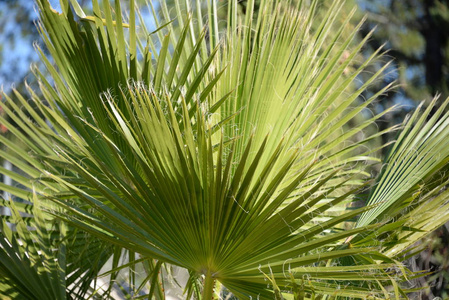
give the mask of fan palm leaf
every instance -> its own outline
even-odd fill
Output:
[[[382,220],[388,222],[380,230],[385,238],[397,239],[402,242],[386,243],[386,252],[391,257],[403,255],[407,249],[430,232],[443,225],[447,219],[447,165],[449,157],[445,137],[447,129],[448,114],[444,112],[448,102],[444,102],[433,114],[432,108],[437,99],[436,97],[427,109],[423,110],[421,105],[405,124],[404,128],[385,160],[383,169],[371,191],[368,201],[369,204],[380,203],[376,208],[363,214],[357,222],[357,226],[362,226]],[[406,230],[397,230],[405,226]],[[370,239],[366,236],[365,241]]]
[[[413,274],[397,262],[409,246],[431,229],[447,221],[446,181],[447,156],[445,149],[447,115],[442,108],[426,123],[431,108],[421,116],[416,113],[406,125],[386,160],[387,166],[371,190],[368,205],[355,209],[345,209],[370,184],[365,164],[379,161],[365,145],[385,132],[359,138],[361,133],[389,110],[354,125],[350,122],[390,87],[363,101],[358,100],[363,91],[386,71],[387,65],[355,89],[353,83],[364,70],[379,58],[380,49],[367,58],[346,77],[345,70],[356,63],[357,56],[369,36],[354,45],[355,31],[347,37],[343,34],[346,22],[335,28],[342,2],[337,0],[320,21],[315,19],[318,2],[294,4],[290,1],[261,1],[259,13],[254,18],[254,1],[248,1],[246,16],[239,15],[237,1],[228,3],[228,18],[224,34],[218,25],[216,1],[208,3],[207,23],[203,21],[199,0],[194,8],[185,0],[186,14],[177,2],[174,21],[163,3],[161,19],[149,1],[149,7],[160,28],[152,32],[146,28],[144,16],[131,0],[129,18],[122,17],[121,1],[92,1],[93,16],[86,15],[76,1],[61,1],[62,13],[55,12],[46,0],[38,0],[41,21],[38,28],[54,63],[38,48],[54,84],[37,70],[42,97],[30,90],[37,112],[18,94],[19,105],[8,98],[1,121],[26,148],[16,147],[8,138],[0,137],[1,143],[13,151],[0,151],[0,157],[11,161],[23,174],[9,174],[25,188],[1,186],[15,197],[26,199],[39,209],[30,221],[38,237],[26,239],[31,243],[42,238],[42,214],[72,232],[62,245],[88,255],[99,255],[99,267],[114,253],[114,277],[119,269],[144,262],[147,272],[144,281],[151,282],[147,297],[162,297],[157,273],[164,262],[185,268],[192,274],[187,287],[192,292],[200,281],[202,298],[213,298],[215,283],[219,282],[239,298],[272,299],[289,290],[298,297],[313,298],[315,294],[352,298],[403,297],[407,291],[397,284]],[[56,268],[73,268],[70,274],[84,274],[90,267],[77,257],[73,264],[49,267],[49,274],[58,274],[58,292],[69,290],[66,282],[75,282]],[[17,238],[3,225],[2,236],[9,239],[2,250],[26,238],[24,229]],[[71,290],[80,289],[79,298],[84,296],[92,278],[98,274],[97,269]],[[439,209],[446,211],[440,218],[415,221],[416,214],[428,215]],[[120,267],[118,261],[122,248],[130,250],[129,264]],[[33,266],[19,246],[13,246],[22,255],[11,266],[23,263]],[[78,249],[82,235],[92,238],[89,249]],[[41,245],[48,253],[51,241],[44,233],[46,243]],[[22,224],[21,217],[16,212],[15,223]],[[442,155],[433,159],[435,150]],[[135,261],[133,253],[143,258]]]
[[[3,205],[9,208],[12,213],[12,217],[4,217],[2,221],[0,242],[1,246],[0,256],[1,256],[0,270],[2,277],[0,292],[4,297],[8,296],[12,299],[63,299],[82,298],[88,293],[92,293],[91,283],[98,275],[101,268],[112,254],[113,246],[104,244],[83,233],[68,227],[63,223],[55,221],[52,217],[41,210],[39,206],[12,201],[4,201]],[[26,216],[22,216],[26,212]]]

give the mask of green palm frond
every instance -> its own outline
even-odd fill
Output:
[[[7,97],[0,120],[23,147],[16,147],[11,139],[0,136],[0,142],[10,150],[0,150],[0,157],[11,161],[22,173],[2,170],[23,187],[0,186],[17,198],[28,200],[32,208],[30,217],[19,217],[15,200],[9,203],[15,213],[12,219],[18,230],[13,232],[6,225],[8,217],[3,217],[2,248],[20,256],[10,255],[10,267],[1,270],[11,278],[1,284],[16,290],[22,288],[21,275],[12,277],[12,269],[24,264],[29,269],[34,268],[30,255],[39,256],[38,250],[48,254],[47,272],[34,271],[27,293],[47,279],[46,287],[57,287],[57,293],[81,298],[93,293],[90,286],[107,260],[112,257],[111,284],[104,289],[106,298],[114,286],[122,289],[126,296],[162,299],[164,295],[159,272],[167,263],[188,269],[187,294],[212,299],[217,282],[239,298],[312,298],[316,295],[345,298],[404,298],[408,290],[399,284],[414,275],[398,262],[409,246],[428,232],[449,219],[446,185],[448,119],[442,108],[430,118],[431,107],[421,116],[414,114],[398,138],[375,185],[371,189],[367,164],[379,162],[368,143],[394,128],[364,136],[366,129],[389,110],[360,122],[352,121],[390,87],[361,102],[360,95],[386,70],[387,65],[358,87],[353,84],[366,68],[380,57],[380,49],[357,65],[358,55],[368,37],[355,43],[357,28],[346,37],[345,30],[349,17],[342,25],[337,21],[343,2],[337,1],[317,20],[318,2],[294,4],[290,1],[260,1],[258,14],[254,15],[254,1],[248,1],[245,16],[238,13],[237,1],[228,2],[228,23],[219,26],[216,1],[208,2],[206,15],[202,14],[200,2],[176,1],[174,20],[163,2],[160,17],[150,1],[148,6],[159,27],[155,30],[146,28],[144,15],[131,0],[129,17],[122,17],[121,1],[92,1],[93,15],[86,15],[76,1],[61,1],[62,13],[55,12],[46,0],[38,0],[41,21],[39,29],[54,63],[43,50],[37,49],[53,79],[52,83],[37,70],[42,97],[30,90],[34,106],[18,93],[18,104]],[[368,205],[358,208],[349,206],[366,188],[371,190]],[[117,280],[120,270],[130,268],[130,292]],[[139,263],[144,270],[143,282],[137,284],[134,273]],[[50,290],[39,290],[38,299],[53,298]],[[40,245],[27,253],[18,242]],[[51,233],[42,218],[50,220],[57,230]],[[119,257],[128,252],[128,262],[121,265]],[[437,218],[428,217],[437,210],[444,212]],[[25,219],[34,230],[26,232]]]
[[[448,174],[449,151],[447,146],[448,122],[449,114],[444,112],[448,102],[446,100],[438,110],[432,111],[437,98],[432,103],[424,112],[421,105],[405,124],[403,129],[385,161],[383,169],[379,176],[376,184],[372,189],[368,202],[369,204],[380,203],[376,208],[363,214],[357,222],[357,226],[363,226],[367,224],[381,221],[386,223],[376,234],[376,240],[386,239],[385,243],[386,251],[390,257],[403,255],[406,250],[416,242],[432,231],[446,223],[448,218],[447,184],[449,179]],[[364,237],[365,242],[373,237]],[[394,240],[388,243],[388,239]]]
[[[12,201],[9,206],[12,213],[12,222],[15,226],[15,230],[12,230],[4,219],[1,226],[1,260],[0,271],[2,275],[1,292],[4,295],[9,295],[15,298],[24,299],[41,299],[45,297],[52,299],[66,299],[65,278],[64,251],[54,245],[46,228],[45,222],[41,213],[34,211],[34,215],[36,222],[36,232],[28,230],[26,222],[20,215]]]
[[[84,234],[80,239],[73,229],[69,228],[63,223],[57,222],[50,216],[41,210],[39,206],[12,201],[4,201],[2,204],[10,209],[12,216],[3,218],[1,228],[0,243],[1,247],[0,256],[0,272],[2,276],[0,293],[5,296],[10,296],[14,299],[72,299],[72,297],[82,298],[88,293],[92,292],[91,283],[98,275],[101,268],[112,254],[111,244],[107,246]],[[26,212],[25,216],[21,216]]]

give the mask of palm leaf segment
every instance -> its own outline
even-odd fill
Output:
[[[51,216],[41,210],[39,203],[34,204],[11,201],[4,201],[3,204],[10,209],[12,216],[2,218],[0,244],[1,248],[0,255],[1,259],[0,270],[2,277],[0,284],[0,292],[2,296],[14,299],[65,299],[82,298],[88,293],[92,293],[92,288],[96,289],[91,283],[98,275],[101,268],[111,256],[114,246],[105,244],[63,223],[55,221]]]
[[[252,0],[244,20],[238,16],[236,1],[229,4],[226,35],[222,38],[218,27],[216,2],[209,4],[209,23],[203,27],[201,16],[194,24],[190,17],[182,18],[181,9],[177,6],[179,18],[170,24],[168,11],[162,3],[165,20],[163,28],[150,35],[141,16],[131,0],[129,20],[122,19],[120,2],[116,0],[114,8],[105,0],[102,11],[97,1],[93,1],[93,17],[86,16],[75,1],[70,1],[77,15],[73,14],[67,1],[62,1],[62,14],[54,12],[45,0],[38,2],[41,13],[41,32],[58,69],[40,52],[55,82],[56,89],[38,72],[46,105],[35,96],[36,102],[47,123],[37,116],[36,123],[28,125],[25,114],[16,122],[26,134],[18,131],[14,134],[31,150],[32,156],[17,164],[32,178],[39,179],[34,185],[36,197],[53,200],[64,212],[47,207],[54,215],[100,239],[162,261],[184,267],[205,277],[203,297],[209,297],[216,279],[240,297],[257,296],[271,299],[273,289],[293,286],[288,274],[300,277],[293,284],[302,293],[332,294],[349,297],[389,294],[382,286],[401,279],[402,275],[385,272],[394,262],[377,251],[382,249],[373,244],[348,247],[340,243],[349,237],[375,231],[380,226],[369,221],[349,230],[340,231],[342,224],[372,207],[330,213],[331,209],[352,200],[362,185],[365,174],[361,162],[372,161],[372,150],[363,151],[363,145],[380,134],[357,140],[355,136],[381,116],[376,116],[346,131],[348,123],[379,95],[358,104],[357,98],[384,70],[377,73],[357,90],[344,97],[353,81],[379,54],[374,53],[349,77],[343,77],[346,68],[352,64],[364,41],[349,50],[354,34],[342,39],[345,23],[331,36],[341,3],[336,2],[321,22],[314,21],[316,2],[309,6],[302,4],[295,9],[290,2],[262,2],[257,19],[253,22]],[[345,256],[362,266],[347,267],[332,263]],[[361,282],[344,289],[337,288],[351,281]],[[26,196],[26,192],[10,189],[18,197]],[[340,59],[347,50],[351,54],[344,60]],[[144,33],[146,45],[137,38]],[[4,158],[14,158],[3,151]],[[274,287],[267,287],[267,277]]]
[[[445,136],[448,132],[448,114],[444,112],[447,105],[447,101],[432,113],[432,108],[438,98],[434,98],[433,103],[424,111],[421,105],[405,124],[404,128],[386,159],[383,169],[376,184],[372,189],[368,200],[370,204],[379,203],[376,208],[363,214],[357,222],[358,227],[371,223],[382,221],[386,224],[375,234],[377,243],[384,243],[385,251],[391,257],[399,257],[407,252],[407,248],[426,235],[446,222],[448,205],[447,198],[447,169],[449,153]],[[367,236],[360,243],[365,243],[373,240],[373,236]],[[404,228],[398,232],[398,228]]]

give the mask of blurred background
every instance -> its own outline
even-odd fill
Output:
[[[374,34],[363,50],[362,55],[368,55],[383,44],[387,52],[385,57],[372,66],[367,72],[374,72],[391,59],[392,64],[385,72],[383,79],[366,91],[364,96],[368,98],[375,92],[394,81],[399,85],[395,90],[382,96],[370,109],[377,113],[395,105],[400,106],[394,113],[387,115],[376,124],[380,130],[399,123],[422,101],[429,102],[435,95],[440,95],[440,100],[449,97],[449,0],[347,0],[344,12],[348,14],[353,7],[358,7],[357,16],[354,21],[354,25],[363,18],[367,18],[359,35],[360,39],[374,29]],[[13,88],[25,92],[25,83],[32,86],[36,85],[30,66],[41,68],[38,55],[34,51],[34,44],[41,41],[35,25],[38,15],[32,0],[0,0],[0,87],[10,95]],[[449,223],[429,235],[427,250],[408,262],[415,270],[432,270],[430,275],[411,284],[427,287],[420,299],[432,299],[436,298],[449,299]],[[88,11],[90,0],[78,0]],[[58,0],[49,0],[55,9],[59,8]],[[247,0],[241,0],[240,4],[244,13]],[[0,134],[5,134],[7,129],[0,125]],[[322,0],[322,6],[329,5],[331,1]],[[395,138],[393,136],[385,136],[386,140]],[[359,82],[363,82],[364,78],[360,75]],[[226,1],[219,0],[225,6]],[[342,14],[342,20],[346,15]]]

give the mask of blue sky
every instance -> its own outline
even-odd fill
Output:
[[[21,79],[28,71],[31,60],[35,60],[39,58],[34,52],[32,45],[33,41],[27,36],[16,38],[22,35],[21,28],[17,26],[15,20],[18,12],[11,12],[7,11],[7,4],[3,0],[0,4],[0,25],[2,29],[0,36],[0,45],[2,46],[2,50],[0,53],[0,84],[5,90],[9,90],[11,84]],[[27,0],[18,1],[21,5],[21,9],[26,11],[32,18],[37,18],[37,15],[34,9],[33,1]]]
[[[23,80],[30,81],[30,65],[40,59],[35,50],[33,44],[38,41],[35,35],[22,32],[22,28],[17,23],[16,18],[19,13],[27,13],[31,22],[37,21],[38,16],[34,2],[31,0],[11,0],[7,1],[0,1],[0,28],[3,28],[0,32],[0,86],[4,91],[8,92],[14,84]],[[8,11],[7,2],[17,2],[21,10]],[[59,0],[48,0],[56,10],[60,10]]]

